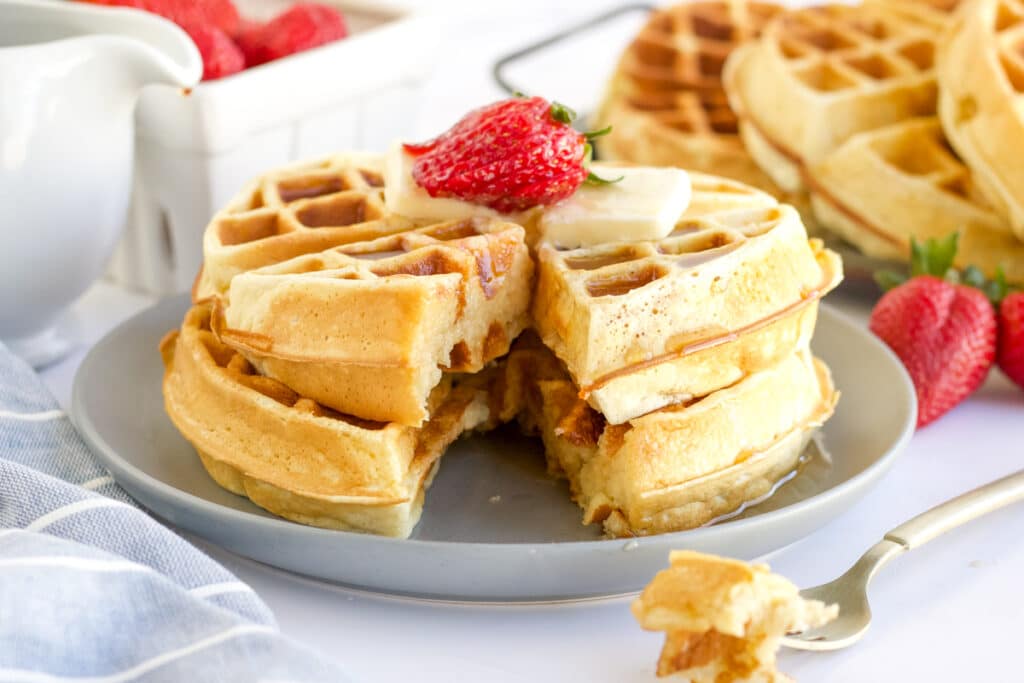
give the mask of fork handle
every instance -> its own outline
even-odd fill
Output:
[[[886,534],[884,538],[902,545],[908,550],[922,545],[944,533],[967,522],[1012,503],[1024,500],[1024,469],[1015,473],[975,489],[936,506],[898,526]]]

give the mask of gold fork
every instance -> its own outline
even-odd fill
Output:
[[[967,522],[1012,503],[1024,500],[1024,469],[998,480],[982,486],[936,506],[889,531],[880,542],[873,546],[844,574],[831,582],[801,591],[802,598],[822,601],[828,604],[838,604],[840,611],[837,619],[819,628],[788,634],[782,644],[792,648],[808,650],[831,650],[844,648],[857,642],[868,629],[872,617],[866,593],[868,584],[876,572],[893,558],[922,545],[944,533]]]

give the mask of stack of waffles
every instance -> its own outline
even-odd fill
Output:
[[[584,510],[584,523],[602,523],[610,536],[646,535],[699,526],[769,492],[777,480],[794,469],[812,432],[831,414],[836,398],[828,369],[808,351],[819,299],[842,278],[839,258],[808,237],[796,211],[766,194],[725,179],[691,173],[694,199],[669,236],[656,242],[630,242],[567,250],[543,242],[537,249],[537,283],[532,308],[536,337],[518,340],[508,360],[503,419],[517,413],[526,431],[541,435],[550,471],[568,479],[572,495]]]
[[[1014,144],[1021,139],[1022,119],[1016,112],[1017,93],[1024,88],[1024,63],[1014,42],[1022,11],[1008,2],[970,0],[868,0],[864,4],[811,7],[781,13],[768,22],[758,38],[735,49],[722,76],[747,149],[759,166],[786,192],[809,195],[817,221],[871,257],[907,260],[910,240],[960,234],[959,267],[974,264],[993,277],[1001,268],[1010,282],[1024,283],[1024,234],[1020,221],[1024,184],[1014,162]]]
[[[1024,149],[1024,109],[1021,104],[1024,91],[1024,4],[1015,0],[976,0],[968,5],[954,23],[940,46],[938,68],[940,117],[949,140],[971,168],[981,193],[1010,225],[1018,238],[1024,241],[1024,174],[1020,162]],[[1024,268],[1018,263],[1017,272]]]
[[[713,0],[683,3],[655,11],[622,56],[596,118],[596,128],[612,125],[615,133],[597,141],[602,158],[659,166],[674,166],[729,177],[771,192],[777,188],[746,152],[738,134],[737,123],[722,86],[721,73],[726,60],[737,45],[756,37],[769,19],[781,10],[774,4],[741,0]]]
[[[462,434],[515,419],[542,437],[550,470],[567,478],[587,523],[600,523],[613,536],[659,533],[698,526],[767,494],[781,477],[794,470],[811,434],[831,413],[837,396],[826,367],[809,352],[819,299],[842,279],[839,258],[808,237],[796,211],[753,187],[693,173],[691,202],[669,236],[657,241],[622,242],[568,250],[540,240],[530,249],[522,226],[490,216],[427,223],[385,213],[382,202],[381,157],[348,155],[269,173],[245,189],[207,226],[204,262],[185,321],[162,345],[165,364],[164,396],[168,413],[218,484],[283,517],[318,526],[408,537],[418,520],[427,488],[448,445]]]
[[[510,342],[527,326],[533,267],[521,226],[487,218],[415,226],[404,218],[382,216],[381,157],[348,155],[273,172],[253,183],[211,221],[204,239],[205,263],[194,290],[194,305],[179,331],[168,335],[162,346],[166,369],[163,393],[168,414],[185,437],[194,444],[208,472],[221,485],[284,517],[312,525],[407,537],[419,518],[424,492],[446,447],[461,434],[490,420],[486,381],[462,381],[508,351]]]

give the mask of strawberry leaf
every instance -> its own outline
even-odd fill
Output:
[[[583,184],[594,186],[600,186],[614,184],[623,180],[625,176],[621,176],[611,179],[602,178],[596,175],[592,172],[589,172]]]
[[[908,278],[907,274],[892,270],[881,270],[874,273],[874,279],[877,285],[884,291],[888,291],[906,282]]]
[[[983,272],[975,266],[969,264],[961,273],[961,279],[962,283],[983,290],[986,284],[986,279]]]
[[[948,272],[952,269],[958,245],[959,233],[953,233],[943,239],[937,239],[931,238],[922,244],[915,239],[911,238],[911,276],[924,275],[931,275],[942,278],[946,277]]]
[[[564,124],[570,124],[576,119],[577,115],[575,111],[567,106],[557,102],[552,102],[550,111],[553,119]]]
[[[593,140],[593,139],[607,135],[612,131],[612,126],[610,125],[604,128],[597,131],[589,132],[585,133],[585,138],[589,141]]]
[[[981,288],[984,293],[994,306],[998,306],[1010,291],[1010,288],[1006,280],[1005,273],[1001,265],[997,268],[995,278],[984,282]]]

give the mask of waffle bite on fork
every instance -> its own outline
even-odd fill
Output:
[[[742,0],[714,0],[682,3],[656,10],[624,53],[610,83],[596,119],[597,127],[612,125],[615,134],[596,141],[602,158],[654,165],[671,165],[732,178],[772,192],[776,187],[748,156],[738,135],[736,118],[730,107],[721,83],[721,69],[734,47],[758,35],[765,22],[780,10],[775,4]]]

